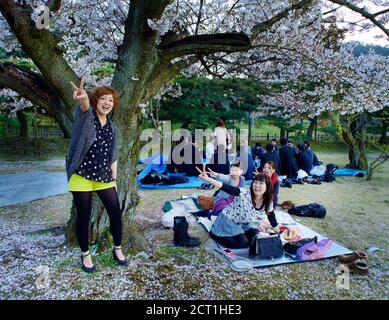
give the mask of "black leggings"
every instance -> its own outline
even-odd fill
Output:
[[[72,191],[73,197],[77,211],[76,230],[77,238],[82,252],[85,252],[89,250],[89,223],[91,212],[92,191],[81,192],[77,191],[78,192]],[[110,229],[115,246],[120,246],[122,238],[122,223],[120,206],[118,196],[115,187],[96,191],[104,206],[110,218]]]
[[[235,236],[229,237],[221,237],[214,235],[211,231],[210,234],[211,238],[225,247],[233,249],[238,249],[250,247],[249,246],[253,238],[259,231],[260,230],[251,228],[244,233]]]

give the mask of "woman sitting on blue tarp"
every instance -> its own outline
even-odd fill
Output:
[[[273,208],[273,188],[270,177],[263,173],[258,174],[253,178],[253,182],[249,189],[230,186],[214,179],[208,176],[206,172],[199,170],[200,173],[199,178],[234,196],[234,200],[230,205],[223,209],[217,217],[211,228],[210,235],[214,240],[226,247],[231,248],[247,248],[253,238],[259,231],[255,223],[268,219],[274,230],[279,231]]]
[[[197,176],[198,174],[196,167],[202,168],[202,159],[200,150],[195,146],[194,142],[190,143],[188,142],[188,138],[181,137],[174,148],[172,150],[168,160],[167,168],[168,172],[173,173],[183,173],[187,176]]]

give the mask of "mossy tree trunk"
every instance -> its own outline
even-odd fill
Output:
[[[306,135],[307,140],[311,141],[312,139],[313,141],[313,133],[315,129],[317,121],[317,117],[314,117],[314,118],[310,120],[310,124],[307,130]]]
[[[383,119],[382,122],[382,130],[381,135],[379,140],[379,144],[384,145],[382,144],[387,144],[389,139],[388,139],[387,135],[388,127],[389,122],[385,119]]]
[[[368,167],[368,163],[366,151],[366,117],[365,113],[340,117],[339,113],[333,113],[331,117],[333,126],[337,129],[338,134],[342,141],[348,146],[349,150],[348,157],[349,155],[349,163],[346,167],[357,169],[361,169],[366,170]]]
[[[28,129],[27,120],[26,116],[23,111],[20,110],[19,112],[18,110],[16,114],[20,125],[19,133],[19,137],[24,137],[25,139],[28,135]]]

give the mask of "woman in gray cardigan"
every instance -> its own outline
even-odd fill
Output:
[[[116,189],[118,146],[118,131],[114,123],[107,119],[107,115],[119,106],[119,99],[117,91],[110,87],[98,87],[93,90],[89,97],[83,87],[83,81],[81,80],[80,88],[71,83],[74,89],[73,98],[81,103],[76,110],[75,120],[68,155],[66,161],[66,167],[69,184],[69,190],[72,194],[77,211],[76,234],[82,252],[81,256],[82,268],[86,273],[95,271],[89,250],[89,223],[91,212],[92,191],[96,191],[106,209],[110,219],[110,229],[115,246],[112,251],[113,257],[120,265],[129,264],[121,249],[122,227],[121,209]]]

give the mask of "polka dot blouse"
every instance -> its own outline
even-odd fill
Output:
[[[87,179],[99,182],[113,182],[112,171],[110,165],[109,156],[113,147],[114,139],[110,120],[102,127],[95,110],[93,110],[94,118],[94,124],[96,132],[96,137],[93,144],[85,156],[81,164],[74,172]]]

